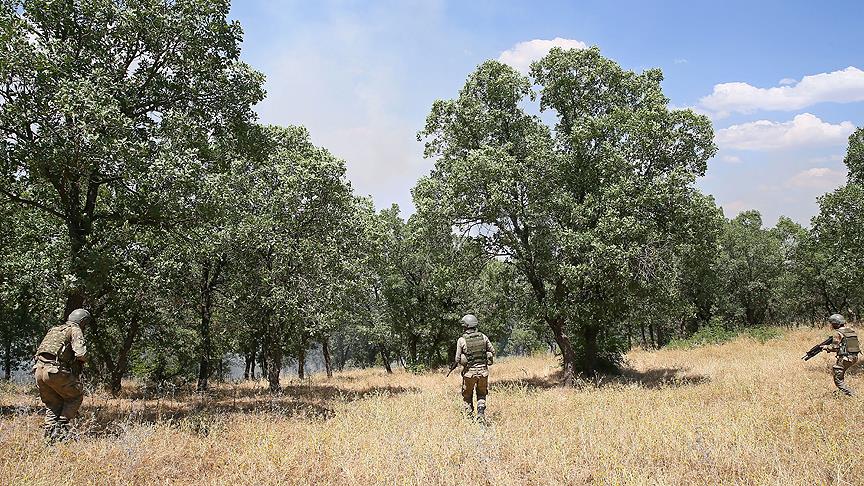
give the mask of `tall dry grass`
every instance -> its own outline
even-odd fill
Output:
[[[764,344],[743,338],[724,345],[687,350],[635,351],[628,354],[626,375],[567,390],[554,385],[555,359],[547,356],[504,360],[493,367],[489,403],[490,425],[485,427],[460,417],[459,377],[434,373],[418,376],[402,372],[389,376],[378,370],[350,371],[328,380],[322,376],[287,385],[284,395],[272,397],[265,393],[262,384],[223,386],[209,398],[181,396],[153,399],[129,389],[125,398],[87,397],[79,425],[80,440],[50,448],[42,446],[36,396],[8,389],[0,399],[0,483],[9,484],[191,484],[864,484],[864,462],[858,443],[864,428],[862,399],[844,399],[833,394],[829,358],[824,354],[804,364],[798,357],[826,332],[803,329]],[[850,385],[864,392],[864,380],[852,373]]]

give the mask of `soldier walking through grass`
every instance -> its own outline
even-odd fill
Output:
[[[477,403],[477,417],[485,421],[486,399],[488,392],[488,368],[492,363],[494,355],[494,348],[486,335],[477,331],[478,321],[474,315],[467,314],[461,320],[465,332],[457,341],[455,357],[451,370],[462,365],[462,395],[465,412],[467,416],[472,417],[474,410],[474,394],[476,389]]]
[[[836,363],[832,367],[834,382],[838,389],[844,394],[848,396],[853,396],[854,392],[844,381],[846,371],[858,362],[858,359],[860,350],[858,337],[856,331],[849,326],[842,315],[838,314],[829,316],[828,320],[834,332],[831,343],[822,346],[826,352],[837,354]]]
[[[71,421],[76,417],[83,400],[83,387],[80,381],[81,369],[87,355],[87,351],[82,330],[91,319],[90,313],[83,309],[75,309],[68,317],[65,323],[51,328],[38,346],[35,357],[34,373],[40,397],[46,408],[44,431],[45,440],[49,443],[65,440],[68,436]]]

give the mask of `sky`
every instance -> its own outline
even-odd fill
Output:
[[[729,218],[746,209],[758,209],[769,226],[782,214],[806,225],[818,211],[817,197],[845,183],[846,171],[842,160],[850,133],[864,124],[864,33],[864,1],[751,1],[700,2],[686,1],[486,1],[402,0],[369,2],[347,1],[234,0],[231,15],[244,29],[242,59],[266,75],[267,98],[256,107],[261,123],[306,125],[314,141],[346,161],[348,176],[357,194],[370,195],[379,209],[397,203],[406,214],[413,211],[410,192],[418,178],[429,173],[435,161],[423,158],[423,144],[416,139],[434,100],[455,98],[468,75],[483,61],[496,58],[526,72],[529,62],[542,56],[553,46],[572,48],[598,46],[603,54],[631,71],[660,68],[664,74],[663,89],[673,107],[692,109],[711,118],[719,151],[697,186],[714,197]]]

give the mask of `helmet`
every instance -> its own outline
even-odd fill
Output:
[[[463,327],[467,329],[476,329],[478,325],[478,321],[476,317],[471,314],[466,314],[461,320]]]
[[[846,323],[845,319],[844,318],[841,314],[832,314],[828,319],[829,323],[833,326],[836,327],[840,327]]]
[[[91,315],[88,310],[82,309],[76,309],[70,313],[67,319],[67,322],[72,322],[81,325],[85,325],[89,323],[92,319]]]

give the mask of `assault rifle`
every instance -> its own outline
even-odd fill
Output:
[[[823,349],[822,346],[828,345],[833,342],[833,337],[829,336],[826,340],[816,345],[807,352],[801,359],[806,361],[814,357],[824,350]]]
[[[449,377],[449,376],[452,372],[458,365],[455,361],[450,367],[448,372],[444,378]]]

